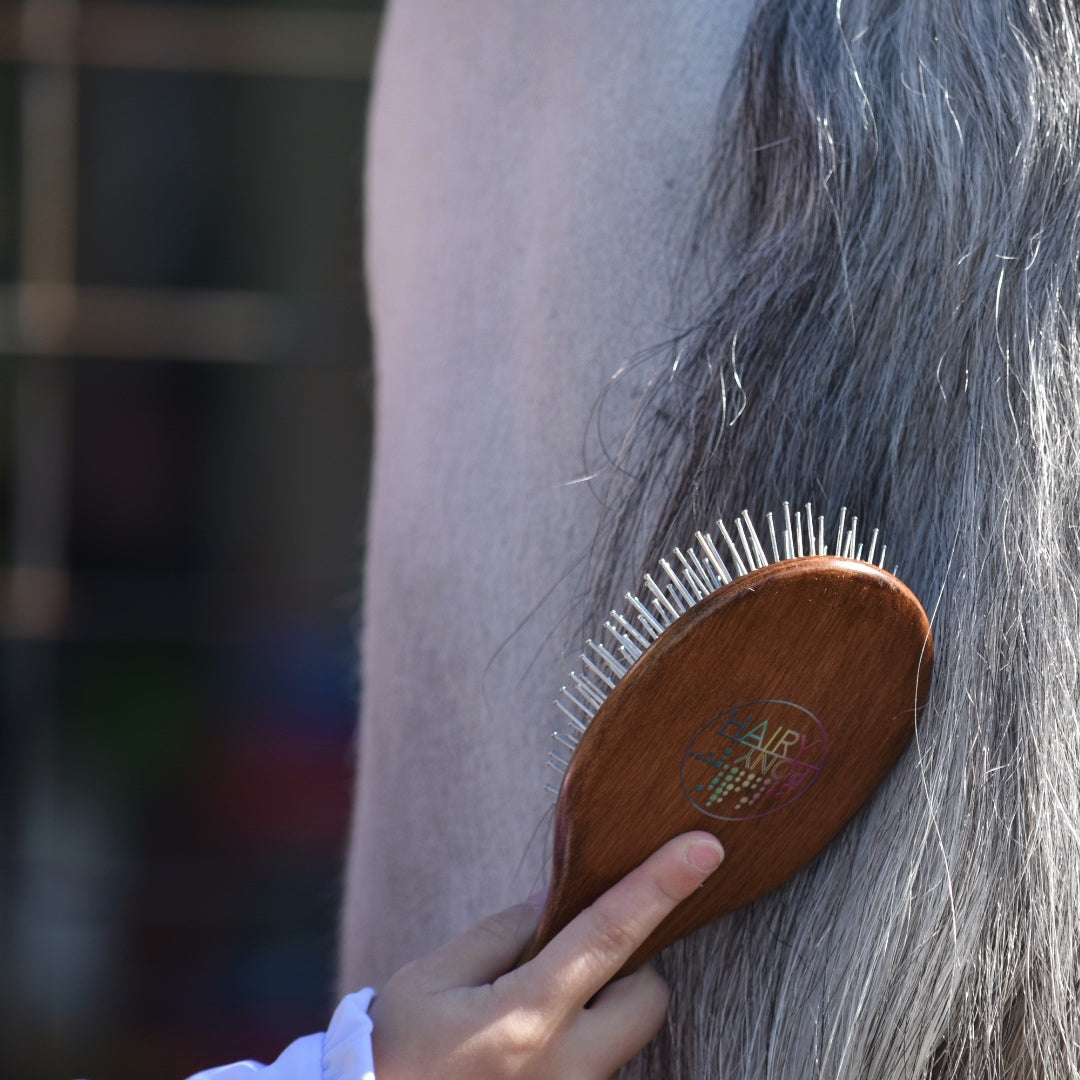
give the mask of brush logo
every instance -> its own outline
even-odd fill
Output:
[[[761,817],[781,809],[802,796],[819,776],[827,754],[827,734],[819,719],[803,707],[787,701],[763,700],[729,707],[708,722],[698,733],[684,754],[681,769],[682,788],[687,798],[701,813],[723,820],[741,820]]]

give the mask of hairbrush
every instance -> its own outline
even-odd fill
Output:
[[[548,762],[563,778],[549,789],[556,797],[552,878],[539,928],[521,960],[533,956],[576,915],[666,841],[687,830],[707,829],[724,844],[723,868],[673,911],[626,964],[629,972],[673,941],[767,893],[804,867],[830,842],[879,786],[909,741],[930,685],[934,646],[927,614],[910,589],[884,568],[886,549],[875,529],[864,550],[857,518],[841,511],[832,553],[827,549],[824,517],[815,518],[810,504],[794,516],[785,502],[779,537],[773,514],[766,515],[769,556],[746,510],[735,522],[735,535],[719,520],[720,544],[698,531],[695,545],[661,560],[658,574],[645,576],[642,597],[626,594],[627,608],[605,624],[610,643],[587,641],[580,674],[573,671],[557,705],[566,718]]]

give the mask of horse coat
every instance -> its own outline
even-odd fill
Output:
[[[366,197],[367,269],[376,351],[376,437],[365,585],[359,778],[343,926],[343,986],[376,982],[480,918],[535,891],[545,871],[546,755],[557,716],[551,703],[567,673],[563,637],[598,518],[597,487],[581,478],[600,464],[592,411],[621,363],[671,337],[672,282],[706,174],[720,92],[743,32],[748,2],[573,0],[562,4],[400,1],[391,5],[381,47],[370,124]],[[605,399],[603,427],[618,438],[635,396],[631,379]]]

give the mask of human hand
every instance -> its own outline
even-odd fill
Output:
[[[565,927],[539,954],[516,970],[508,970],[521,953],[539,924],[539,907],[527,902],[490,917],[429,955],[398,970],[379,993],[370,1009],[377,1080],[602,1080],[612,1075],[651,1040],[665,1021],[669,990],[660,975],[648,965],[607,985],[658,924],[706,879],[724,857],[720,843],[708,833],[689,833],[671,840]]]

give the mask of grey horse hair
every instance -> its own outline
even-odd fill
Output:
[[[750,26],[720,114],[715,168],[687,257],[686,284],[682,332],[669,349],[636,362],[650,377],[634,421],[614,456],[588,592],[589,625],[664,552],[721,516],[812,500],[833,515],[845,504],[884,532],[906,580],[931,612],[937,647],[935,685],[911,746],[883,787],[815,863],[772,894],[672,947],[661,960],[673,989],[670,1025],[624,1076],[736,1080],[755,1078],[1080,1078],[1080,606],[1077,589],[1080,537],[1080,12],[1063,0],[764,0]]]

